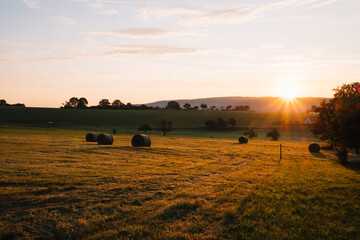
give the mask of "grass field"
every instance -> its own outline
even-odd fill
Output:
[[[106,132],[111,133],[112,129],[116,128],[118,133],[129,134],[136,133],[140,125],[147,123],[154,127],[158,121],[165,120],[173,121],[174,130],[169,135],[174,136],[204,137],[207,138],[211,137],[232,139],[240,136],[245,128],[254,128],[258,134],[260,139],[266,140],[266,133],[272,128],[277,127],[282,135],[281,139],[289,141],[315,141],[307,126],[286,126],[282,123],[291,123],[300,124],[304,122],[305,114],[295,113],[274,113],[240,112],[216,111],[171,111],[160,110],[132,111],[73,109],[29,108],[0,107],[0,124],[14,124],[18,126],[45,127],[49,121],[54,122],[57,129],[71,129]],[[236,119],[237,123],[237,128],[231,129],[210,131],[204,128],[205,121],[210,119],[215,120],[220,117],[226,120],[232,117]],[[154,131],[151,133],[161,135],[161,132]]]
[[[152,148],[134,148],[130,147],[131,135],[114,135],[115,141],[112,146],[102,146],[85,142],[85,131],[35,128],[2,128],[0,132],[0,239],[360,239],[360,187],[359,156],[350,155],[350,164],[344,166],[337,163],[333,152],[309,153],[306,142],[277,142],[256,140],[244,145],[237,144],[236,140],[200,138],[152,136]],[[283,144],[283,159],[279,162],[279,143]]]

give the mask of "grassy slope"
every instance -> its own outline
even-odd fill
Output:
[[[286,120],[303,122],[305,115],[294,113],[289,114],[277,113],[236,112],[216,111],[168,111],[161,110],[135,111],[121,110],[123,111],[111,110],[70,109],[33,108],[22,108],[0,107],[0,122],[5,123],[13,123],[46,124],[49,120],[59,124],[67,125],[104,126],[114,126],[132,128],[138,128],[141,124],[145,122],[153,125],[160,120],[166,119],[173,122],[176,128],[194,128],[203,127],[206,120],[211,119],[215,120],[219,117],[226,119],[233,117],[237,120],[237,125],[241,127],[258,127],[279,126],[281,120]]]
[[[152,137],[152,148],[130,148],[130,135],[115,136],[114,146],[102,146],[84,142],[85,132],[65,130],[45,130],[7,129],[1,128],[0,133],[0,239],[7,239],[159,239],[261,239],[308,238],[339,239],[360,238],[360,176],[358,170],[335,163],[333,154],[327,152],[312,156],[307,150],[307,143],[282,142],[284,149],[284,159],[278,164],[278,142],[262,141],[252,141],[246,145],[239,145],[230,140],[192,138]]]
[[[283,140],[290,140],[299,141],[305,138],[309,141],[315,140],[310,133],[307,126],[287,127],[280,126],[280,121],[302,123],[305,115],[294,113],[289,114],[283,113],[228,112],[218,111],[164,111],[160,110],[156,111],[128,111],[65,109],[27,108],[18,108],[0,107],[0,124],[13,124],[45,127],[48,121],[54,121],[56,128],[81,129],[90,131],[111,132],[113,128],[117,129],[119,133],[131,134],[137,131],[138,127],[144,123],[147,123],[154,127],[158,121],[166,119],[173,122],[174,126],[174,131],[170,134],[174,136],[208,137],[235,138],[242,135],[243,128],[251,127],[256,129],[260,139],[266,139],[266,133],[273,127],[279,127]],[[215,120],[220,117],[227,120],[231,117],[235,118],[240,129],[207,131],[204,127],[204,121],[211,119]],[[161,134],[154,131],[153,134]]]

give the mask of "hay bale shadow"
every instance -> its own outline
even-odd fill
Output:
[[[316,153],[310,152],[312,156],[317,157],[315,158],[327,159],[326,155],[324,155],[324,154],[320,152]]]
[[[162,220],[174,220],[179,219],[187,215],[196,210],[196,209],[200,207],[199,203],[195,202],[196,203],[192,203],[187,201],[181,201],[165,209],[162,213],[158,215],[158,218]]]

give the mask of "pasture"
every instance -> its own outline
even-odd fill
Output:
[[[312,154],[307,150],[308,142],[277,142],[256,140],[240,146],[235,139],[151,136],[152,148],[131,148],[131,135],[114,135],[114,144],[110,146],[100,146],[95,143],[85,142],[85,131],[38,128],[0,127],[0,239],[360,239],[360,190],[359,157],[351,154],[349,165],[344,166],[337,163],[334,153],[330,151]],[[283,144],[283,159],[279,161],[279,143]]]
[[[274,127],[278,128],[282,135],[281,139],[289,141],[315,141],[307,126],[301,126],[305,118],[305,114],[297,113],[275,113],[253,112],[205,111],[149,110],[144,111],[118,110],[65,109],[43,108],[28,108],[0,107],[0,124],[12,124],[17,126],[46,127],[48,121],[55,122],[53,128],[62,129],[71,129],[97,131],[111,133],[112,129],[116,128],[118,133],[127,134],[133,134],[144,123],[150,124],[154,128],[159,121],[166,120],[173,122],[174,131],[170,132],[170,136],[202,137],[209,138],[209,137],[233,139],[241,135],[245,128],[254,128],[258,135],[259,139],[266,140],[266,133]],[[220,117],[225,119],[234,118],[237,123],[236,128],[231,128],[215,130],[209,130],[204,127],[205,120],[215,120]],[[150,133],[161,135],[157,130]]]

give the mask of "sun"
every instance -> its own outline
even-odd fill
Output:
[[[280,97],[284,99],[285,100],[289,101],[294,100],[297,96],[298,92],[297,90],[298,88],[294,85],[288,85],[284,86],[281,86],[279,89],[279,93]]]

